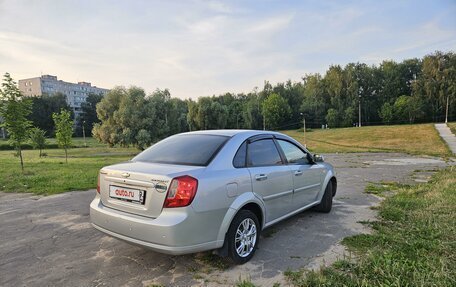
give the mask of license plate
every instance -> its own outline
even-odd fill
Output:
[[[127,201],[133,203],[144,204],[145,195],[145,191],[143,190],[129,188],[111,185],[109,190],[109,194],[111,198],[114,198]]]

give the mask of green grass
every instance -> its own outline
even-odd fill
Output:
[[[456,135],[456,122],[451,122],[446,124],[448,125],[448,126],[454,135]]]
[[[389,192],[396,191],[400,189],[409,186],[395,182],[384,182],[376,183],[370,182],[366,185],[365,190],[365,192],[371,194],[380,195],[380,196],[387,192]]]
[[[374,230],[372,234],[362,234],[346,238],[342,241],[356,257],[340,260],[329,267],[324,267],[318,271],[286,271],[285,276],[293,286],[456,286],[456,226],[455,222],[456,198],[456,167],[451,167],[443,171],[438,172],[429,183],[408,187],[403,187],[394,195],[385,199],[379,209],[379,221],[371,223]]]
[[[256,287],[256,285],[251,282],[250,279],[245,279],[241,280],[241,278],[236,284],[235,286],[238,287]]]
[[[65,157],[63,149],[53,149],[44,151],[48,156],[39,158],[37,150],[27,150],[23,151],[23,155],[25,163],[25,173],[21,172],[19,160],[14,151],[0,151],[0,191],[7,192],[29,192],[46,195],[75,190],[85,190],[97,187],[96,183],[98,171],[101,167],[131,159],[139,150],[132,148],[108,148],[104,146],[70,149],[68,163],[65,163]]]
[[[82,138],[73,138],[73,144],[74,148],[69,151],[70,158],[68,164],[65,164],[63,149],[57,149],[55,139],[48,139],[48,143],[54,148],[43,150],[47,157],[39,158],[36,150],[24,150],[25,174],[21,172],[18,158],[14,156],[14,151],[5,149],[11,148],[6,140],[0,140],[0,157],[0,191],[7,192],[29,192],[46,195],[75,190],[84,190],[96,187],[96,178],[98,170],[103,166],[123,161],[129,159],[139,151],[134,148],[109,148],[98,142],[93,137],[86,138],[87,148]],[[446,157],[452,155],[437,133],[432,124],[421,124],[419,125],[382,126],[355,128],[346,128],[323,130],[315,130],[307,132],[307,145],[314,152],[320,153],[341,152],[404,152],[414,154],[423,154]],[[302,131],[284,131],[299,141],[303,142],[303,136]]]
[[[207,268],[211,269],[212,268],[224,271],[230,267],[230,263],[224,258],[210,252],[204,252],[200,258],[201,262],[205,264]]]
[[[312,152],[321,153],[352,152],[403,152],[411,154],[420,154],[444,157],[452,155],[448,148],[438,134],[433,124],[416,124],[414,125],[378,126],[370,126],[358,128],[343,128],[322,130],[318,129],[306,132],[306,142],[308,147]],[[282,131],[304,144],[304,139],[302,130],[296,130]]]

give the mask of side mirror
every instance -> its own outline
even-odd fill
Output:
[[[324,158],[323,156],[318,154],[314,154],[313,157],[314,162],[324,162]]]

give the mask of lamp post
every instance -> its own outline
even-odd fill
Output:
[[[87,147],[85,133],[85,125],[86,121],[85,120],[82,122],[82,126],[83,136],[84,146]]]
[[[359,118],[358,127],[359,127],[363,126],[361,124],[361,96],[363,89],[363,87],[359,87],[358,93],[359,97]]]
[[[303,129],[304,141],[304,145],[307,149],[306,142],[306,126],[305,117],[303,113],[300,113],[301,116],[303,116]]]
[[[450,95],[447,89],[446,93],[447,91],[447,105],[445,111],[445,124],[449,123],[448,122],[448,107],[450,103]],[[442,70],[442,81],[445,85],[445,74]],[[439,72],[440,70],[440,60],[439,62]]]
[[[441,71],[442,59],[439,59],[438,64],[438,69],[439,75],[441,72],[441,81],[444,85],[445,83],[445,65],[443,68]],[[447,125],[448,121],[449,101],[449,95],[447,91],[446,103],[445,118],[445,122]],[[440,93],[442,93],[442,87],[440,84],[439,89],[440,87]],[[437,80],[434,79],[435,83]],[[443,65],[444,65],[446,64],[444,62]]]
[[[265,130],[266,122],[264,112],[263,115],[263,130]]]
[[[360,81],[361,79],[359,74],[357,72],[356,74],[356,81],[358,88],[358,99],[359,97],[358,110],[359,115],[358,118],[358,127],[360,127],[362,126],[361,121],[361,97],[363,89],[363,87],[360,83]]]

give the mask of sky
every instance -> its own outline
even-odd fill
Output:
[[[9,72],[15,80],[50,74],[68,82],[87,81],[97,86],[106,88],[135,85],[144,88],[148,94],[155,90],[168,88],[173,96],[181,98],[195,98],[231,92],[251,92],[255,87],[262,88],[265,80],[275,83],[289,80],[298,81],[307,73],[324,73],[330,65],[354,62],[378,64],[385,60],[402,60],[426,55],[435,51],[456,51],[456,1],[397,1],[226,1],[174,1],[28,0],[0,0],[0,73]]]

